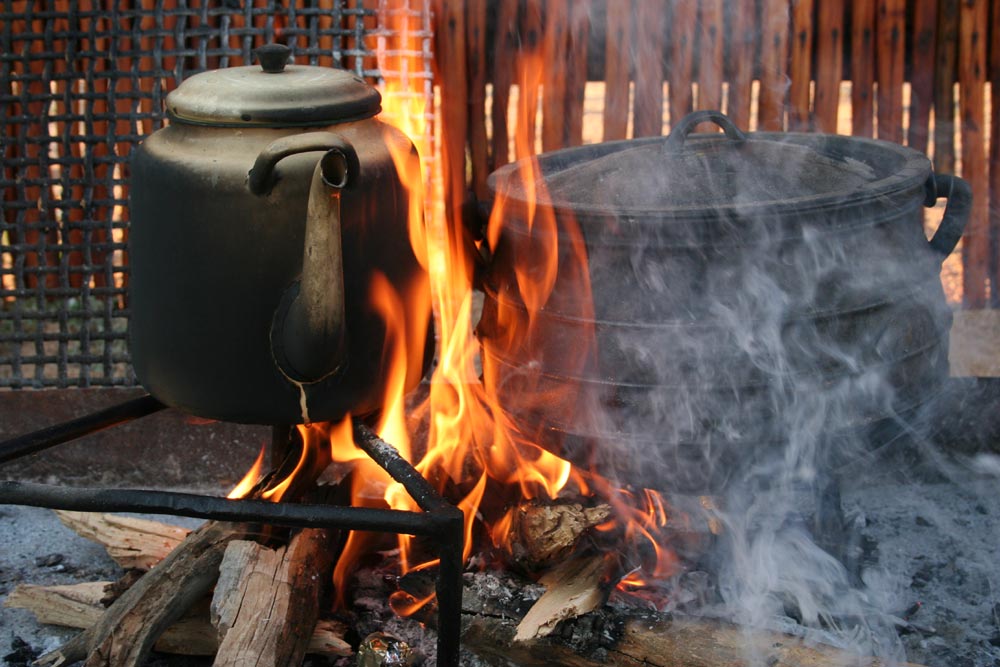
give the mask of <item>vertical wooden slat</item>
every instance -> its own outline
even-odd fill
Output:
[[[732,8],[732,21],[729,41],[730,47],[730,62],[732,67],[727,104],[727,113],[736,126],[742,129],[749,128],[752,97],[752,86],[756,28],[755,5],[754,0],[732,0],[730,4]]]
[[[933,78],[937,27],[937,0],[916,0],[913,19],[913,40],[911,77],[910,111],[907,142],[909,146],[921,152],[926,152],[928,147],[930,110],[932,106],[934,91],[934,82]]]
[[[954,117],[954,85],[956,81],[956,68],[958,52],[959,22],[959,0],[939,0],[938,23],[938,35],[935,58],[934,89],[935,130],[934,137],[934,161],[936,170],[943,173],[955,173],[955,162],[954,137],[955,132]]]
[[[678,121],[693,110],[692,83],[693,75],[694,42],[697,18],[697,3],[692,0],[669,0],[672,11],[669,30],[670,40],[670,58],[667,70],[667,77],[669,84],[669,121],[672,128]],[[646,38],[659,46],[650,50],[662,54],[662,38],[663,32],[655,16],[639,14],[637,20],[637,29],[641,35],[645,31],[652,33]],[[640,136],[637,123],[636,136]],[[649,0],[639,0],[648,4]],[[659,134],[662,130],[658,129],[655,133]],[[637,78],[639,69],[637,65]]]
[[[789,129],[799,131],[809,130],[810,121],[810,106],[812,70],[814,19],[814,0],[793,0],[790,70],[789,109]],[[821,24],[821,31],[825,28]]]
[[[722,92],[724,49],[724,17],[723,0],[702,0],[698,26],[700,41],[698,64],[698,109],[722,110]],[[672,117],[671,124],[676,122]]]
[[[494,52],[494,65],[492,73],[493,84],[491,113],[492,133],[491,141],[492,147],[492,161],[491,166],[493,170],[509,162],[509,134],[507,121],[510,89],[513,82],[514,60],[516,53],[518,34],[518,0],[500,0],[498,4]]]
[[[489,173],[487,136],[486,131],[486,32],[487,10],[486,0],[466,0],[467,54],[469,90],[469,133],[468,138],[472,172],[472,190],[477,201],[485,201],[488,195],[486,180]]]
[[[837,132],[841,83],[843,74],[843,63],[845,4],[843,0],[819,0],[818,16],[817,23],[819,28],[817,36],[816,57],[816,81],[814,107],[814,123],[817,131],[833,133]]]
[[[663,60],[664,46],[663,39],[665,27],[664,16],[666,9],[666,0],[636,0],[635,94],[633,134],[637,137],[662,135],[664,64]],[[675,93],[671,85],[671,101]],[[686,80],[689,87],[690,76]]]
[[[520,144],[515,140],[516,158],[521,159],[535,152],[536,128],[540,78],[537,72],[527,71],[524,54],[533,54],[538,57],[542,52],[543,38],[543,23],[542,0],[526,0],[520,32],[521,38],[520,48],[516,60],[515,66],[519,71],[519,99],[517,121],[518,125],[515,131],[515,137],[527,141]],[[532,63],[533,66],[541,63]]]
[[[761,70],[760,87],[758,99],[758,125],[761,130],[779,131],[784,129],[784,108],[787,79],[789,17],[787,0],[762,0]]]
[[[875,34],[876,0],[855,0],[853,5],[851,70],[852,88],[851,98],[852,114],[852,134],[856,136],[874,137],[874,91],[875,51],[874,44]]]
[[[460,0],[435,0],[435,56],[436,78],[440,82],[441,110],[441,165],[446,219],[451,226],[459,223],[466,190],[465,161],[465,141],[467,134],[467,97],[466,38],[464,7]]]
[[[545,152],[562,148],[566,120],[565,115],[566,81],[569,65],[567,60],[569,36],[569,14],[570,8],[568,0],[548,0],[545,11],[543,40],[542,147]]]
[[[631,21],[633,9],[631,0],[623,0],[607,4],[606,22],[607,29],[605,48],[605,95],[603,117],[603,137],[605,141],[625,139],[627,134],[630,71],[629,48],[632,42],[631,35]]]
[[[964,235],[963,250],[963,288],[965,305],[975,308],[981,308],[986,306],[986,282],[989,260],[989,240],[987,216],[988,185],[984,145],[985,136],[984,89],[986,74],[986,52],[988,23],[987,0],[962,0],[960,9],[959,68],[962,163],[962,176],[971,183],[973,194],[973,211]]]
[[[568,59],[569,67],[566,84],[566,118],[564,142],[565,146],[576,146],[583,143],[584,102],[587,79],[587,52],[590,29],[590,0],[575,0],[571,5],[569,24],[569,46]]]
[[[989,164],[989,240],[990,254],[988,270],[990,283],[990,307],[995,308],[1000,307],[1000,2],[993,0],[991,10],[990,76],[991,84],[991,110]]]
[[[898,143],[903,143],[903,89],[904,67],[906,0],[879,0],[877,19],[877,61],[878,83],[877,91],[878,111],[878,138]]]

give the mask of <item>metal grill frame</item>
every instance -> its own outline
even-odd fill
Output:
[[[297,63],[344,67],[372,81],[399,80],[401,88],[425,99],[428,131],[417,146],[423,156],[433,156],[432,0],[405,0],[380,14],[379,4],[368,0],[180,0],[101,2],[91,0],[0,0],[0,373],[0,388],[136,386],[128,355],[127,166],[131,150],[143,137],[164,125],[163,99],[181,80],[199,71],[251,63],[251,49],[274,40],[288,44]],[[379,71],[376,51],[388,49],[395,54],[406,53],[422,65],[415,70]],[[400,36],[383,21],[399,12],[407,15],[406,40],[396,49],[390,40]]]
[[[252,499],[237,500],[185,493],[147,489],[108,489],[76,488],[16,481],[0,481],[0,505],[22,505],[74,511],[148,513],[223,521],[251,522],[290,527],[373,531],[430,537],[440,558],[436,586],[438,621],[437,666],[458,667],[460,654],[464,524],[464,513],[443,498],[394,447],[377,436],[360,419],[353,422],[354,441],[361,449],[403,487],[420,508],[419,512],[388,509],[293,503],[276,503]],[[77,438],[163,410],[167,406],[147,395],[95,413],[0,443],[0,464],[42,451]],[[288,426],[274,426],[274,443],[287,442]]]

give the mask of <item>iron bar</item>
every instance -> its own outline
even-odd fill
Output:
[[[385,509],[271,502],[253,499],[239,500],[168,491],[121,489],[87,489],[11,481],[0,482],[0,503],[89,512],[136,512],[173,515],[233,522],[255,521],[264,523],[301,528],[339,528],[439,537],[443,523],[427,513]]]
[[[88,435],[95,432],[151,414],[167,407],[149,394],[105,409],[86,416],[43,429],[8,440],[0,444],[0,464]]]
[[[361,421],[356,418],[353,423],[354,442],[395,480],[402,484],[412,498],[424,510],[429,512],[454,510],[454,506],[447,502],[413,466],[401,456],[394,447],[380,438]]]

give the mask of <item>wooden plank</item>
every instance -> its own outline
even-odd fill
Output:
[[[843,76],[843,67],[845,4],[844,0],[819,0],[817,23],[819,27],[817,35],[816,56],[816,81],[814,107],[814,123],[817,131],[832,133],[836,132],[839,113],[840,89]]]
[[[697,4],[689,0],[670,0],[672,11],[670,26],[670,58],[667,70],[667,77],[669,84],[669,120],[672,127],[693,110],[692,82],[693,76],[694,41],[697,17]],[[664,34],[656,16],[639,13],[637,20],[637,29],[640,34],[651,32],[646,38],[653,43],[649,48],[658,55],[662,53],[662,45],[660,35]],[[640,136],[638,129],[638,110],[639,96],[637,82],[636,103],[636,136]],[[644,71],[637,66],[637,79],[641,79],[639,72]],[[655,10],[658,15],[664,11]],[[657,128],[656,135],[661,132]]]
[[[722,93],[724,50],[724,15],[723,0],[702,0],[698,25],[698,33],[700,39],[698,65],[698,101],[697,105],[698,109],[722,110]]]
[[[732,0],[732,24],[729,42],[732,71],[729,76],[729,89],[727,103],[727,114],[736,126],[742,129],[748,129],[750,125],[750,117],[752,98],[753,67],[756,44],[757,24],[754,0]]]
[[[938,13],[938,34],[935,57],[934,94],[935,127],[934,140],[934,161],[936,170],[942,173],[955,173],[955,159],[954,86],[956,82],[956,69],[958,53],[959,21],[959,0],[939,0]]]
[[[789,112],[789,130],[806,131],[810,126],[810,106],[812,70],[814,21],[814,0],[793,0],[790,67]]]
[[[933,71],[934,72],[938,4],[937,0],[916,0],[913,18],[910,108],[907,143],[912,148],[921,152],[926,152],[928,147],[930,111],[933,105],[934,87]]]
[[[459,224],[461,217],[461,210],[466,197],[465,144],[467,133],[467,106],[468,102],[466,56],[466,37],[464,5],[458,0],[435,0],[435,54],[436,80],[440,82],[441,110],[441,166],[446,220],[451,224]]]
[[[903,143],[903,91],[905,40],[906,0],[879,0],[877,19],[877,72],[878,76],[877,99],[878,138],[898,143]]]
[[[498,3],[494,54],[494,66],[492,72],[493,87],[491,112],[492,134],[491,141],[492,147],[491,166],[492,171],[509,162],[509,135],[507,119],[511,85],[513,84],[514,61],[517,52],[518,28],[518,0],[502,0]]]
[[[784,109],[788,72],[789,17],[787,0],[762,0],[761,73],[758,101],[758,127],[763,130],[779,131],[784,129]]]
[[[546,6],[543,36],[542,95],[542,151],[550,151],[564,147],[563,137],[565,132],[566,82],[568,69],[569,19],[569,0],[548,0]]]
[[[486,85],[487,81],[486,56],[487,5],[486,0],[466,0],[467,60],[469,88],[469,128],[468,139],[471,164],[472,190],[477,201],[485,201],[488,196],[486,181],[490,172],[486,126]]]
[[[990,307],[1000,308],[1000,240],[1000,9],[994,1],[992,5],[990,55],[991,111],[989,162],[989,233],[992,240],[992,250],[988,269],[991,288],[990,295]]]
[[[990,240],[987,216],[988,206],[988,184],[984,144],[985,136],[984,89],[986,77],[986,53],[988,22],[987,0],[967,0],[961,3],[960,14],[959,72],[962,158],[962,176],[970,183],[973,193],[973,210],[963,239],[963,282],[964,302],[968,307],[981,308],[986,306],[986,281],[988,273]]]
[[[567,60],[569,66],[566,79],[566,117],[564,146],[577,146],[583,143],[584,100],[587,81],[587,55],[590,27],[590,14],[591,4],[590,0],[576,0],[571,3],[569,22],[569,48]]]
[[[852,88],[851,98],[852,108],[852,134],[856,136],[874,137],[875,24],[876,14],[876,0],[856,0],[853,5],[851,70]]]
[[[666,0],[636,0],[635,92],[633,133],[635,137],[662,135],[664,64],[663,60],[664,46],[663,41]],[[671,84],[670,99],[673,104],[675,92]],[[690,99],[690,72],[686,79]],[[671,122],[676,121],[671,107]]]
[[[605,95],[603,117],[603,137],[604,141],[626,139],[629,105],[629,90],[630,70],[629,47],[632,42],[631,35],[631,23],[633,8],[631,0],[624,0],[607,4],[605,55]]]

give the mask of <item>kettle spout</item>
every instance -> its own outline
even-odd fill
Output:
[[[297,293],[288,306],[279,327],[281,341],[271,341],[283,347],[283,373],[299,381],[314,382],[335,373],[342,365],[345,354],[345,315],[340,203],[341,191],[348,183],[352,152],[348,146],[329,149],[319,161],[314,171],[308,202],[302,274]]]

